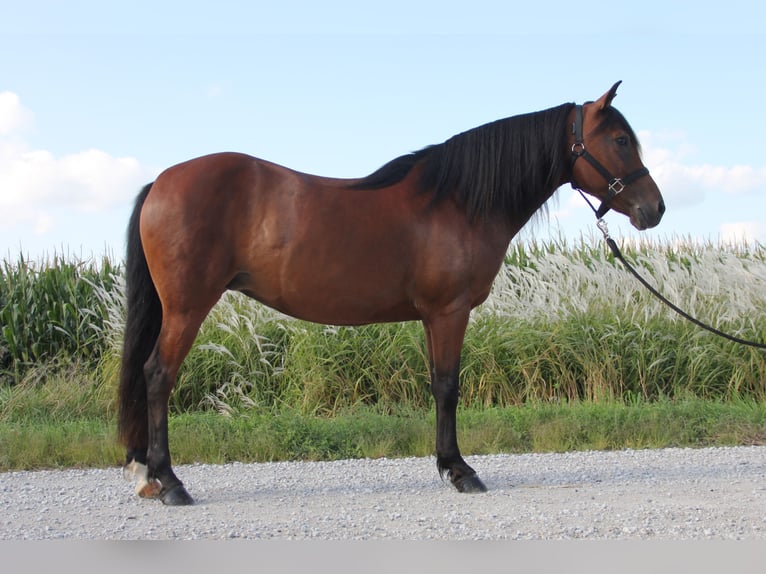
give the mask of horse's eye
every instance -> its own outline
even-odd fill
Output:
[[[618,136],[615,140],[618,145],[621,146],[627,146],[629,142],[627,137],[625,136]]]

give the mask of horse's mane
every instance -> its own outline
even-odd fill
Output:
[[[422,168],[417,184],[421,192],[432,192],[436,203],[452,195],[465,208],[470,219],[483,218],[491,214],[503,213],[509,216],[516,214],[529,216],[536,209],[551,195],[559,184],[565,171],[569,169],[569,153],[566,136],[568,115],[574,104],[568,103],[551,109],[512,117],[489,123],[456,135],[442,143],[396,158],[352,186],[358,189],[379,189],[393,185],[403,180],[417,164]]]

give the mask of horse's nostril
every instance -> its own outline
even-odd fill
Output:
[[[663,215],[666,209],[666,208],[665,204],[663,200],[660,200],[658,207],[658,211],[660,215]]]

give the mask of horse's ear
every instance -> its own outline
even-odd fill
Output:
[[[609,91],[599,98],[596,103],[597,110],[602,110],[610,106],[612,101],[616,95],[618,88],[622,81],[620,80],[613,85]]]

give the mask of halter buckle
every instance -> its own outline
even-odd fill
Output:
[[[614,178],[609,184],[608,188],[610,192],[614,195],[618,195],[624,190],[626,186],[620,178]]]

